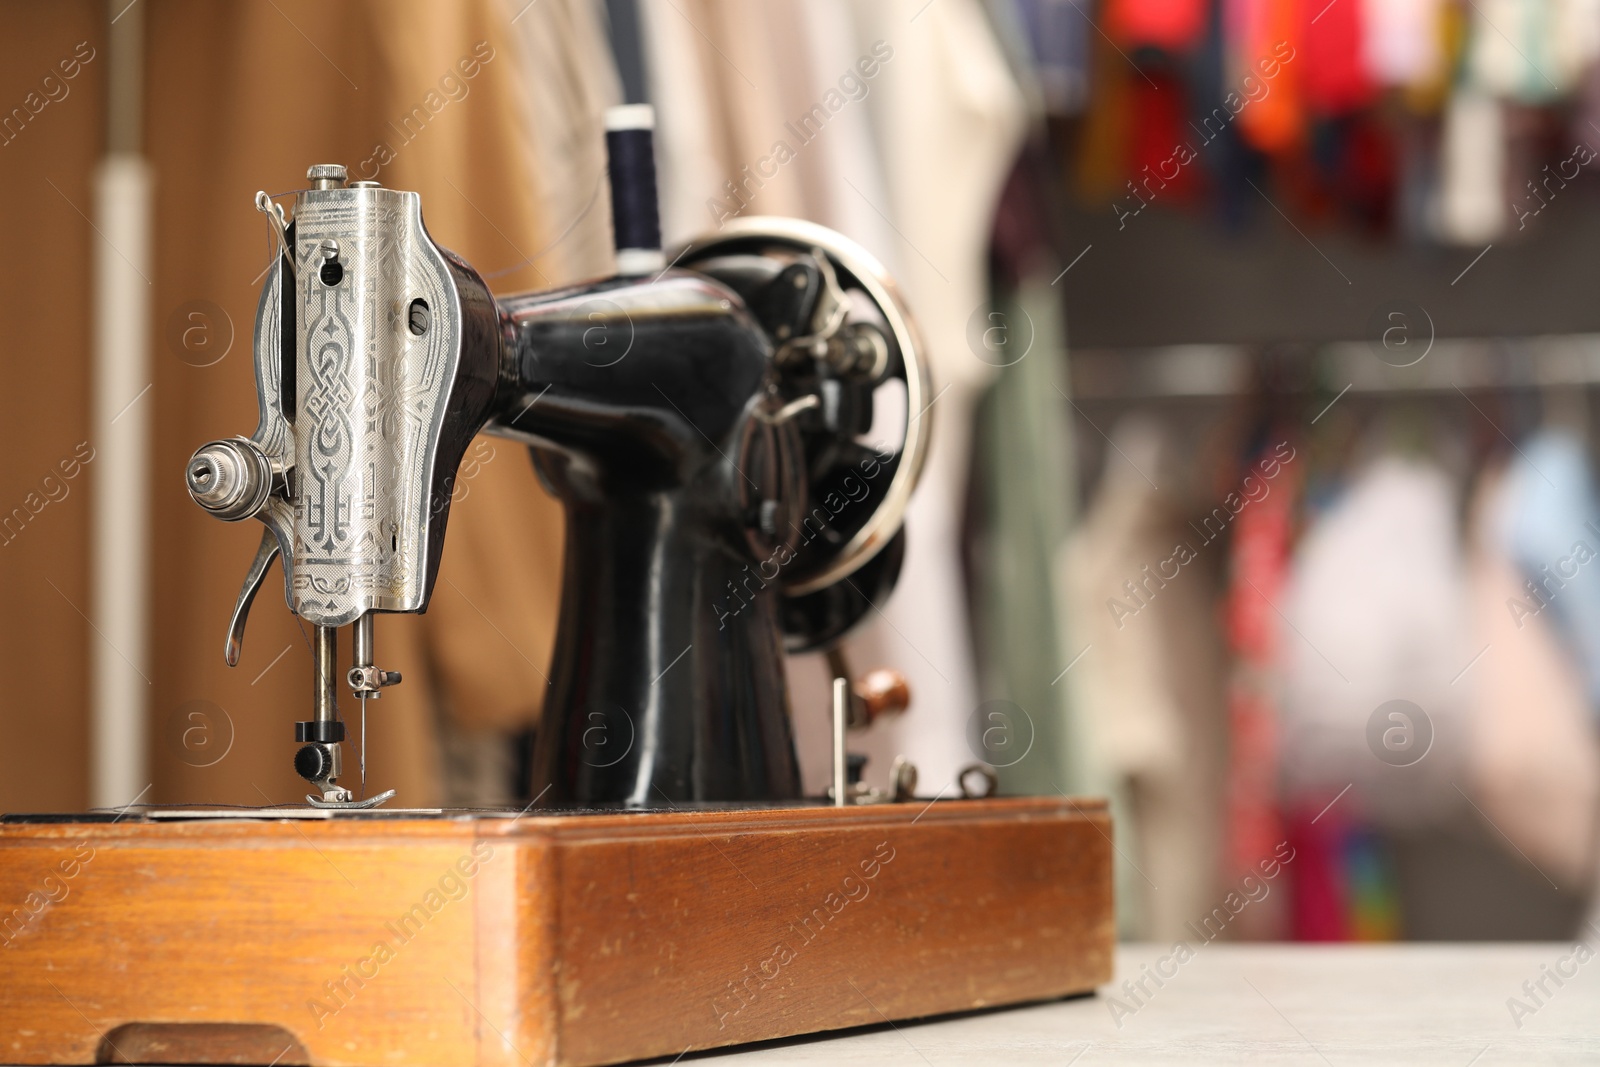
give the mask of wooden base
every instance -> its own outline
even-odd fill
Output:
[[[19,1064],[164,1063],[515,1065],[592,1065],[1085,992],[1111,979],[1114,938],[1110,823],[1103,800],[1009,798],[892,805],[569,815],[408,817],[385,813],[324,819],[5,823],[0,832],[0,1061]]]

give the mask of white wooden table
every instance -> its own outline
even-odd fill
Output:
[[[1097,996],[780,1042],[723,1053],[686,1054],[680,1062],[893,1067],[1072,1065],[1076,1067],[1135,1064],[1432,1064],[1454,1066],[1600,1064],[1600,952],[1579,963],[1570,944],[1527,943],[1502,945],[1413,944],[1389,946],[1203,945],[1181,966],[1168,957],[1170,947],[1131,944],[1119,950],[1117,986],[1104,987]],[[1159,987],[1148,977],[1137,1004],[1119,985],[1158,965],[1171,976]],[[1542,979],[1548,996],[1529,997],[1522,984]],[[1515,996],[1529,1010],[1514,1017],[1507,1000]],[[1559,987],[1549,975],[1558,968],[1570,974]]]

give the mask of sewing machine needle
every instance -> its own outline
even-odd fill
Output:
[[[360,697],[361,711],[361,730],[360,769],[361,799],[365,799],[366,755],[366,715],[367,697],[364,692]]]

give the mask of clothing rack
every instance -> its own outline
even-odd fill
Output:
[[[1428,346],[1425,337],[1411,339],[1412,349],[1385,349],[1381,342],[1338,342],[1315,346],[1293,344],[1227,345],[1188,344],[1134,349],[1101,348],[1072,350],[1068,364],[1074,401],[1105,402],[1170,399],[1224,399],[1252,393],[1267,372],[1273,391],[1414,395],[1478,391],[1500,391],[1600,385],[1600,334],[1569,334],[1511,338],[1437,338]],[[1412,358],[1411,352],[1425,353],[1410,366],[1393,366],[1378,354],[1396,363]]]

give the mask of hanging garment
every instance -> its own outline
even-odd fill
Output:
[[[1020,0],[982,0],[989,26],[1012,79],[1023,102],[1029,125],[1040,129],[1049,110],[1039,81],[1039,68]]]
[[[555,231],[532,254],[543,271],[561,284],[602,276],[614,270],[607,189],[604,109],[622,102],[620,81],[612,62],[601,11],[590,0],[545,0],[531,7],[526,0],[502,0],[512,29],[513,60],[518,64],[526,125],[533,154],[528,166],[538,177],[537,189],[543,213]]]
[[[1090,794],[1094,785],[1085,779],[1081,726],[1068,697],[1070,686],[1061,684],[1062,672],[1077,650],[1063,654],[1070,638],[1060,599],[1059,552],[1066,541],[1076,492],[1070,424],[1064,419],[1065,330],[1058,290],[1050,288],[1050,273],[1025,273],[1016,289],[1002,289],[996,308],[1013,330],[1032,338],[1026,356],[1002,368],[979,406],[973,480],[981,526],[974,548],[974,615],[980,652],[981,690],[987,697],[1009,699],[1027,712],[1034,748],[1025,759],[998,769],[1003,792],[1014,795]]]
[[[655,107],[658,193],[664,246],[673,247],[717,227],[718,221],[742,210],[742,202],[732,186],[740,167],[726,127],[726,114],[719,104],[721,85],[710,64],[722,62],[704,26],[709,26],[702,2],[685,5],[642,2],[639,9],[650,97]]]
[[[1303,463],[1286,434],[1272,434],[1263,444],[1251,450],[1236,488],[1194,528],[1210,544],[1231,528],[1223,617],[1228,651],[1227,718],[1230,745],[1227,769],[1226,834],[1219,875],[1230,882],[1271,856],[1286,837],[1278,795],[1281,752],[1280,710],[1269,679],[1282,654],[1277,609],[1286,577],[1294,516]],[[1253,940],[1281,936],[1285,925],[1282,898],[1241,918],[1240,932]]]
[[[1600,500],[1596,499],[1594,475],[1582,440],[1563,430],[1543,430],[1521,446],[1522,463],[1511,464],[1505,475],[1497,545],[1503,546],[1524,577],[1523,594],[1513,607],[1520,620],[1545,613],[1586,680],[1587,703],[1592,716],[1600,712]]]
[[[1470,31],[1471,9],[1440,2],[1435,10],[1432,35],[1437,60],[1424,77],[1407,85],[1400,98],[1407,108],[1415,114],[1429,117],[1441,114],[1464,66]]]
[[[1295,857],[1287,867],[1291,899],[1290,935],[1293,940],[1310,942],[1395,941],[1403,935],[1398,879],[1382,839],[1327,796],[1310,805],[1296,806],[1288,815],[1286,829]]]
[[[1446,109],[1442,140],[1441,163],[1442,179],[1438,197],[1436,229],[1442,241],[1476,246],[1493,240],[1506,230],[1507,216],[1504,188],[1505,160],[1504,129],[1500,102],[1487,94],[1464,86],[1451,96]]]
[[[1384,839],[1369,828],[1359,828],[1345,837],[1341,854],[1347,897],[1349,940],[1367,942],[1401,940],[1403,933],[1399,880],[1394,861]]]
[[[1292,840],[1293,858],[1288,881],[1291,897],[1290,914],[1287,935],[1295,941],[1318,942],[1350,941],[1347,917],[1346,881],[1339,860],[1340,845],[1351,823],[1344,812],[1331,809],[1325,812],[1306,804],[1305,810],[1294,810],[1285,821],[1284,832]],[[1324,806],[1334,803],[1334,796],[1324,800]]]
[[[1086,105],[1089,91],[1092,26],[1084,10],[1072,0],[1016,0],[1017,18],[1035,67],[1035,74],[1041,88],[1045,107],[1051,114],[1066,115],[1078,114]]]
[[[1228,61],[1224,89],[1247,101],[1238,109],[1237,126],[1242,140],[1259,151],[1269,154],[1284,154],[1301,145],[1306,121],[1303,82],[1303,31],[1307,23],[1300,13],[1300,0],[1224,0],[1222,29]],[[1264,84],[1266,92],[1250,87]]]
[[[647,4],[644,9],[655,95],[662,101],[663,137],[691,164],[687,179],[664,189],[668,240],[685,240],[721,226],[732,217],[762,215],[804,217],[819,221],[861,214],[850,182],[870,195],[881,193],[881,179],[858,161],[872,150],[866,101],[894,59],[891,41],[859,39],[847,0],[781,0],[758,6],[714,0],[681,5]]]
[[[999,772],[1002,791],[1015,795],[1088,794],[1081,724],[1061,680],[1069,634],[1060,595],[1059,558],[1078,498],[1070,410],[1066,402],[1066,326],[1061,295],[1050,283],[1060,272],[1050,243],[1049,184],[1054,175],[1040,144],[1027,147],[1008,178],[996,216],[991,248],[997,320],[1008,332],[996,379],[978,406],[971,488],[975,529],[970,555],[981,692],[1017,703],[1032,718],[1033,753]]]
[[[1440,181],[1438,124],[1415,115],[1406,115],[1398,120],[1394,144],[1396,155],[1396,195],[1393,202],[1395,230],[1402,241],[1412,244],[1419,244],[1436,239],[1434,208],[1436,201],[1435,191]]]
[[[1521,103],[1539,106],[1571,92],[1588,66],[1600,52],[1600,7],[1595,0],[1479,0],[1471,5],[1473,13],[1467,72],[1474,86]]]
[[[743,202],[739,212],[749,215],[808,216],[818,210],[816,190],[808,187],[823,164],[825,122],[855,103],[838,86],[814,81],[802,0],[781,0],[763,5],[712,0],[703,3],[703,25],[719,59],[706,67],[716,109],[722,113],[730,176],[737,189],[732,199]],[[762,56],[762,63],[751,71],[748,63],[736,63],[735,56]],[[781,145],[794,151],[795,159],[787,163]],[[855,72],[849,65],[831,78]]]
[[[1148,81],[1141,77],[1128,82],[1132,128],[1129,141],[1129,158],[1126,168],[1127,180],[1142,191],[1126,204],[1142,204],[1145,200],[1171,205],[1193,202],[1201,189],[1203,171],[1195,158],[1203,142],[1188,122],[1189,106],[1185,86],[1181,80],[1163,71],[1150,72]]]
[[[1439,24],[1442,0],[1361,0],[1361,18],[1364,28],[1362,39],[1362,56],[1368,76],[1380,85],[1407,87],[1422,84],[1439,76],[1442,60]]]
[[[1392,225],[1396,198],[1397,168],[1395,137],[1388,125],[1368,110],[1347,116],[1336,123],[1337,150],[1332,173],[1329,177],[1332,195],[1336,198],[1341,215],[1352,224],[1374,234],[1386,234]]]
[[[1092,82],[1081,130],[1066,162],[1072,171],[1078,195],[1088,203],[1100,203],[1129,195],[1126,165],[1132,128],[1131,84],[1139,75],[1120,58],[1111,42],[1098,35],[1092,43],[1094,59],[1090,69]]]
[[[1375,97],[1376,86],[1369,74],[1364,53],[1364,5],[1346,0],[1324,0],[1320,5],[1313,0],[1301,7],[1302,25],[1296,61],[1307,107],[1315,113],[1326,116],[1340,116],[1370,104]]]
[[[1214,5],[1205,44],[1192,62],[1191,103],[1197,112],[1190,118],[1190,127],[1197,135],[1196,147],[1201,153],[1202,173],[1213,196],[1212,213],[1226,231],[1237,233],[1260,206],[1260,192],[1250,184],[1260,164],[1241,138],[1237,124],[1229,118],[1232,106],[1224,100],[1227,93],[1238,91],[1231,80],[1233,58],[1225,28],[1226,4]],[[1258,66],[1259,81],[1252,85],[1259,86],[1270,80]]]
[[[1061,680],[1082,725],[1084,786],[1111,798],[1118,832],[1118,924],[1124,936],[1158,940],[1190,938],[1185,924],[1205,915],[1220,897],[1223,795],[1227,727],[1218,644],[1212,609],[1220,560],[1183,521],[1174,491],[1154,488],[1183,484],[1176,448],[1153,418],[1133,414],[1115,425],[1100,485],[1084,519],[1063,551],[1061,571],[1070,627],[1062,662],[1074,664]]]
[[[841,232],[870,250],[892,275],[898,276],[898,243],[889,219],[874,206],[889,204],[871,109],[859,105],[864,101],[851,101],[830,118],[824,136],[813,137],[808,147],[816,150],[800,162],[807,169],[808,216]],[[827,88],[836,88],[846,72],[855,70],[861,87],[858,91],[870,95],[888,69],[881,63],[872,79],[859,78],[863,55],[871,56],[875,42],[861,37],[855,26],[850,5],[844,0],[807,0],[800,5],[801,25],[810,58],[808,85],[825,94]],[[798,119],[816,101],[815,94],[793,110]]]
[[[1569,92],[1579,85],[1600,56],[1600,0],[1555,0],[1554,37],[1551,48],[1563,90]]]
[[[1187,53],[1197,46],[1204,31],[1209,7],[1207,0],[1106,0],[1101,17],[1101,26],[1110,37],[1125,49],[1154,48],[1174,53]]]
[[[1513,560],[1505,535],[1516,527],[1522,460],[1519,456],[1509,469],[1492,471],[1483,479],[1472,508],[1473,535],[1471,615],[1483,656],[1467,675],[1475,705],[1469,748],[1472,795],[1495,832],[1565,890],[1578,891],[1594,876],[1596,812],[1600,799],[1600,748],[1595,739],[1591,709],[1585,706],[1583,677],[1578,662],[1561,646],[1553,611],[1527,612],[1527,580]]]
[[[1354,477],[1347,491],[1304,533],[1281,603],[1283,750],[1283,787],[1287,798],[1328,798],[1351,786],[1343,800],[1361,819],[1392,827],[1435,825],[1456,812],[1462,800],[1452,784],[1461,778],[1467,692],[1452,683],[1473,658],[1466,625],[1466,589],[1455,492],[1447,475],[1430,462],[1390,455],[1380,458]],[[1374,742],[1372,722],[1382,720]]]
[[[714,230],[733,217],[768,214],[810,218],[854,237],[892,267],[893,230],[874,207],[887,203],[867,101],[894,63],[893,44],[860,37],[848,0],[784,0],[758,8],[713,0],[683,5],[647,3],[642,9],[653,96],[657,103],[657,138],[664,237],[670,246]]]

